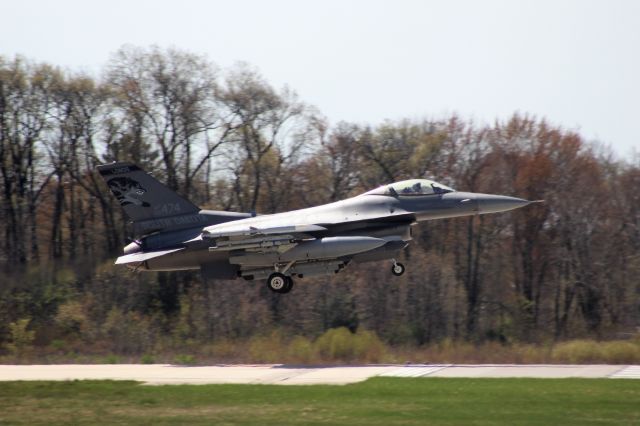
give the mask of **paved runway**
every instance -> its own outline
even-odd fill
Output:
[[[344,367],[301,367],[282,365],[248,365],[178,366],[165,364],[147,365],[128,364],[108,365],[0,365],[0,381],[29,380],[133,380],[151,384],[210,384],[219,383],[272,384],[345,384],[359,382],[375,376],[392,377],[465,377],[476,378],[491,377],[570,378],[617,378],[640,379],[640,366],[618,365],[375,365]]]

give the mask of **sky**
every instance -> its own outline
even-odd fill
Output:
[[[517,112],[530,114],[609,146],[623,159],[640,149],[640,0],[536,0],[370,1],[343,0],[283,0],[167,1],[5,0],[0,3],[0,55],[11,57],[16,54],[98,76],[111,54],[124,45],[173,47],[204,55],[224,69],[242,60],[258,68],[268,81],[277,87],[287,84],[298,93],[303,101],[315,105],[334,124],[341,120],[376,125],[385,120],[439,118],[454,113],[482,124],[505,119]]]

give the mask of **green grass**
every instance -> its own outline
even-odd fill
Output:
[[[385,425],[390,424],[419,425],[567,425],[640,424],[640,382],[632,380],[590,379],[511,379],[375,378],[361,383],[344,386],[222,385],[185,385],[143,386],[133,382],[89,381],[61,382],[0,382],[0,424],[258,424],[262,425],[311,424]]]

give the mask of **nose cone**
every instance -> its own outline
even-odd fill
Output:
[[[487,194],[476,194],[477,205],[479,214],[494,213],[507,211],[523,207],[531,203],[531,201],[513,197]]]

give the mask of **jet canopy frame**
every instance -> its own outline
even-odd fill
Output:
[[[374,195],[403,196],[414,196],[437,195],[443,194],[451,192],[455,192],[455,190],[447,186],[432,180],[426,179],[410,179],[382,186],[370,191],[366,192],[365,195]]]

